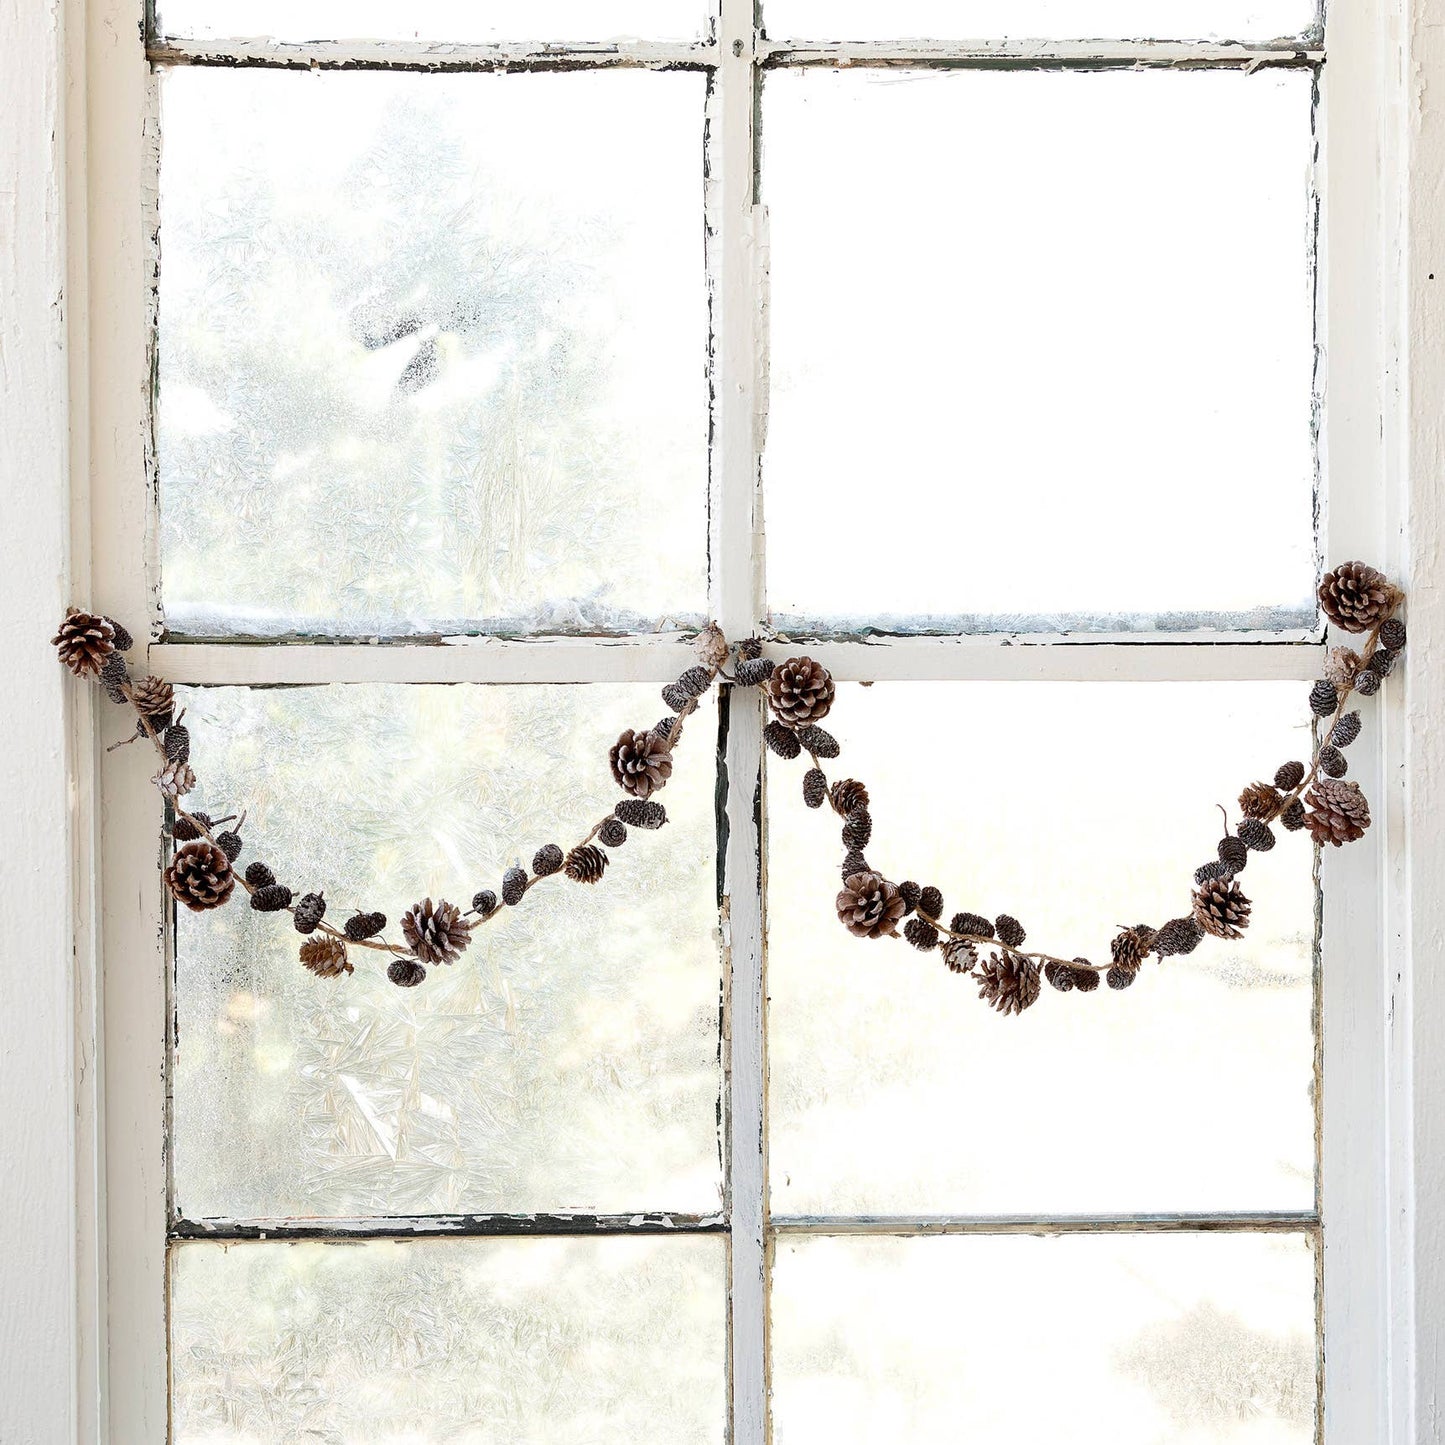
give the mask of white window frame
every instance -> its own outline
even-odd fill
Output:
[[[7,737],[0,898],[7,924],[0,1212],[9,1234],[0,1261],[0,1440],[148,1445],[166,1440],[165,955],[158,875],[159,804],[144,770],[100,752],[92,692],[66,685],[42,641],[67,601],[90,601],[142,631],[156,615],[149,406],[156,113],[137,0],[37,0],[0,9],[0,149],[9,240],[0,247],[0,377],[6,399],[0,463],[10,501],[1,585],[18,708]],[[1432,91],[1445,75],[1445,0],[1335,0],[1320,111],[1329,148],[1321,244],[1324,275],[1326,558],[1376,558],[1410,587],[1408,665],[1381,697],[1383,740],[1366,780],[1378,821],[1365,841],[1323,861],[1325,1439],[1328,1445],[1441,1440],[1445,1394],[1445,1057],[1445,972],[1436,966],[1445,909],[1445,589],[1438,580],[1445,522],[1438,479],[1445,468],[1445,295],[1445,214],[1436,180],[1445,169],[1445,117]],[[753,201],[752,0],[723,0],[711,123],[724,137],[709,199],[719,375],[712,489],[713,612],[731,636],[749,633],[762,609],[758,477],[766,217]],[[763,930],[752,798],[762,756],[758,704],[736,698],[731,713],[727,936],[731,1163],[734,1444],[765,1440]],[[472,641],[452,647],[152,647],[151,666],[180,682],[670,679],[687,649],[674,640],[641,639],[600,652],[585,641]],[[1310,678],[1318,669],[1320,644],[1193,638],[1145,644],[1043,637],[1004,649],[997,638],[906,639],[809,647],[843,678]],[[1068,46],[1056,56],[1159,63],[1180,46]],[[1017,47],[971,48],[1007,60]],[[889,47],[850,47],[877,60]]]

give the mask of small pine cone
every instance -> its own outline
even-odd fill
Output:
[[[949,940],[944,944],[943,959],[949,971],[962,974],[972,972],[978,961],[978,954],[974,944],[966,940]]]
[[[911,913],[918,907],[921,900],[922,889],[914,880],[905,880],[898,885],[900,894],[904,898],[906,912]]]
[[[994,938],[994,923],[982,915],[969,912],[955,913],[951,921],[952,932],[988,939]]]
[[[864,784],[854,779],[846,779],[833,783],[830,795],[830,802],[835,812],[844,817],[858,809],[869,807],[869,792]]]
[[[840,747],[837,741],[829,732],[815,725],[808,725],[798,730],[797,737],[803,748],[822,759],[835,759],[840,756]]]
[[[353,973],[353,966],[349,960],[345,943],[329,934],[307,939],[300,944],[299,955],[301,964],[318,977],[333,978],[345,973]]]
[[[706,667],[695,666],[685,671],[677,680],[677,686],[691,698],[698,698],[707,692],[712,684],[712,674]]]
[[[1075,969],[1056,961],[1048,961],[1043,968],[1043,977],[1053,987],[1061,992],[1070,992],[1076,987]]]
[[[774,664],[769,660],[760,658],[742,660],[736,667],[735,676],[738,685],[746,687],[756,686],[767,682],[774,670]]]
[[[761,659],[762,654],[763,640],[755,636],[740,641],[736,646],[737,655],[740,661],[749,661]]]
[[[1256,819],[1246,819],[1240,823],[1238,830],[1239,839],[1252,851],[1268,851],[1275,846],[1275,838],[1269,827],[1264,823]]]
[[[293,894],[288,886],[277,883],[273,883],[256,889],[251,896],[251,907],[257,912],[276,912],[283,911],[291,905]]]
[[[855,874],[866,873],[872,871],[861,851],[857,850],[851,850],[846,854],[841,867],[841,875],[845,881]]]
[[[1382,678],[1389,676],[1393,669],[1397,655],[1387,649],[1379,648],[1372,654],[1364,671],[1376,673]]]
[[[675,682],[664,687],[661,691],[661,697],[667,707],[674,713],[680,713],[689,707],[692,701],[692,697]]]
[[[831,708],[835,694],[834,683],[827,669],[808,657],[797,657],[785,661],[774,669],[767,683],[768,701],[774,712],[780,719],[798,726],[821,722]]]
[[[1321,779],[1313,785],[1305,797],[1310,809],[1304,820],[1317,844],[1339,846],[1363,836],[1370,823],[1368,801],[1356,783]]]
[[[166,728],[162,738],[163,751],[168,761],[174,763],[184,763],[188,761],[190,748],[190,737],[188,729],[183,724],[175,723]]]
[[[1161,958],[1189,954],[1197,947],[1203,936],[1203,930],[1192,916],[1173,919],[1164,924],[1157,933],[1154,944],[1154,952]]]
[[[944,900],[942,893],[937,887],[930,885],[921,888],[918,904],[919,911],[932,918],[939,918],[943,912]]]
[[[98,678],[105,661],[116,649],[114,623],[102,616],[70,608],[56,635],[50,640],[57,649],[60,660],[77,679]]]
[[[227,855],[234,864],[243,848],[243,840],[238,832],[227,830],[216,835],[215,842]]]
[[[499,908],[499,901],[495,891],[488,889],[483,889],[474,894],[471,904],[472,911],[484,919],[489,917]]]
[[[1021,947],[1026,940],[1026,932],[1022,925],[1012,916],[1006,914],[997,916],[995,922],[995,933],[1000,942],[1011,948]]]
[[[1332,682],[1322,678],[1313,683],[1309,696],[1309,704],[1312,711],[1316,716],[1327,717],[1335,711],[1339,702],[1338,691]]]
[[[362,941],[378,935],[386,928],[387,916],[380,912],[358,912],[346,921],[343,930],[348,938],[354,941]]]
[[[1360,672],[1355,683],[1355,691],[1362,696],[1372,696],[1377,693],[1382,685],[1383,677],[1379,672],[1367,668]]]
[[[1320,748],[1318,755],[1319,770],[1328,778],[1342,778],[1348,771],[1348,763],[1343,753],[1334,746],[1327,744]]]
[[[120,652],[128,652],[134,647],[134,639],[127,629],[115,619],[107,617],[105,620],[109,622],[113,630],[113,647]]]
[[[148,719],[155,730],[160,731],[169,726],[174,707],[174,691],[172,685],[163,679],[149,675],[132,684],[132,702],[137,711]]]
[[[276,879],[272,870],[261,861],[257,860],[249,864],[244,875],[246,883],[255,888],[263,888],[275,884]]]
[[[1100,973],[1086,960],[1077,958],[1074,972],[1074,986],[1081,992],[1091,992],[1098,989],[1100,982]]]
[[[626,825],[646,830],[657,830],[667,823],[667,816],[663,805],[654,801],[629,798],[619,802],[613,811],[614,816]]]
[[[539,877],[549,876],[561,870],[564,864],[564,854],[558,845],[548,844],[536,852],[532,861],[532,872]]]
[[[1217,853],[1220,860],[1234,873],[1244,870],[1248,860],[1248,847],[1239,837],[1227,836],[1218,843]]]
[[[428,897],[408,910],[401,919],[402,933],[407,944],[419,961],[432,964],[453,964],[470,942],[470,931],[459,907],[441,898],[435,903]]]
[[[842,840],[845,847],[850,850],[862,850],[868,845],[872,834],[872,820],[868,810],[861,808],[850,814],[842,829]]]
[[[650,730],[655,740],[663,747],[671,752],[681,735],[682,719],[674,714],[659,720]]]
[[[700,632],[694,641],[694,650],[700,661],[711,673],[726,662],[730,651],[728,642],[720,627],[714,622],[709,622]]]
[[[598,833],[598,840],[607,847],[615,849],[622,846],[627,840],[627,828],[617,817],[610,817],[602,823]]]
[[[1215,860],[1200,866],[1195,871],[1193,876],[1196,887],[1207,881],[1231,876],[1235,870],[1231,869],[1227,864],[1219,860]]]
[[[1137,970],[1154,946],[1156,936],[1154,931],[1145,926],[1121,930],[1111,942],[1111,958],[1114,965]]]
[[[780,757],[786,760],[796,759],[803,749],[794,731],[777,721],[770,721],[764,729],[764,740],[769,748]]]
[[[820,769],[814,768],[808,770],[803,779],[803,798],[806,806],[812,809],[820,808],[827,796],[828,788],[826,776]]]
[[[1343,715],[1335,725],[1328,740],[1334,748],[1346,748],[1357,739],[1361,730],[1361,714],[1357,711],[1352,711]]]
[[[514,906],[520,903],[527,890],[528,884],[527,872],[519,867],[514,866],[507,869],[503,877],[501,888],[503,902],[509,906]]]
[[[623,790],[642,800],[648,799],[652,793],[662,788],[672,775],[672,754],[647,731],[637,732],[628,729],[622,733],[608,755],[614,779]]]
[[[172,897],[192,911],[207,911],[223,905],[230,897],[235,885],[235,877],[229,860],[220,848],[205,839],[188,843],[178,850],[165,873],[165,881]]]
[[[213,821],[209,814],[198,811],[188,817],[184,815],[177,816],[173,822],[170,829],[172,837],[179,841],[190,841],[202,836],[202,828],[209,830],[212,826]]]
[[[1284,828],[1289,831],[1298,831],[1306,826],[1306,815],[1304,805],[1301,800],[1295,798],[1284,810],[1280,816],[1279,821]]]
[[[835,901],[837,914],[850,933],[857,937],[876,938],[895,932],[897,924],[904,914],[904,903],[897,887],[873,871],[862,871],[848,876]]]
[[[1267,821],[1273,817],[1282,800],[1281,794],[1276,787],[1264,782],[1257,782],[1246,787],[1239,796],[1238,802],[1242,815],[1246,818]]]
[[[977,970],[980,998],[1005,1015],[1018,1015],[1037,1001],[1041,987],[1040,971],[1033,962],[1011,953],[991,955]]]
[[[1323,671],[1325,678],[1333,684],[1341,691],[1347,690],[1353,686],[1356,677],[1363,665],[1363,660],[1358,652],[1348,646],[1338,646],[1329,651]]]
[[[1290,761],[1280,766],[1275,775],[1274,781],[1276,786],[1285,791],[1291,791],[1302,782],[1306,771],[1304,764],[1297,761]]]
[[[1208,881],[1195,891],[1193,905],[1193,917],[1203,930],[1219,938],[1234,939],[1241,937],[1248,924],[1251,907],[1250,902],[1233,879]]]
[[[1122,990],[1131,986],[1136,980],[1139,970],[1137,966],[1129,966],[1114,964],[1107,969],[1106,980],[1109,988],[1115,990]]]
[[[105,660],[101,668],[98,680],[112,702],[123,704],[128,700],[121,688],[130,681],[129,668],[123,655],[119,652],[113,652]]]
[[[922,951],[930,951],[938,945],[939,937],[937,929],[924,918],[915,916],[909,919],[904,929],[904,936],[911,945]]]
[[[1318,591],[1321,607],[1331,623],[1345,631],[1356,633],[1367,631],[1398,605],[1401,594],[1379,571],[1359,561],[1350,561],[1325,574]]]
[[[1381,624],[1378,636],[1380,645],[1392,652],[1397,653],[1405,648],[1407,637],[1406,624],[1399,618],[1391,617]]]
[[[326,906],[323,895],[319,893],[308,893],[296,902],[293,912],[293,923],[297,931],[304,934],[312,934],[325,916]]]
[[[194,790],[197,779],[188,762],[181,762],[167,762],[164,766],[151,780],[167,798],[175,798],[183,796]]]
[[[426,971],[422,964],[415,959],[397,956],[388,966],[387,975],[389,980],[398,987],[412,988],[421,984],[426,979]]]
[[[566,877],[575,882],[589,884],[595,884],[600,880],[608,864],[608,855],[591,843],[576,846],[568,855],[565,864]]]

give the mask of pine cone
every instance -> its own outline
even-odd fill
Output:
[[[1248,861],[1248,847],[1239,837],[1227,836],[1217,844],[1217,853],[1220,860],[1233,872],[1243,871]]]
[[[118,704],[123,704],[127,701],[125,693],[120,689],[130,681],[129,667],[123,655],[116,650],[106,657],[98,676],[98,680],[109,696],[110,700]]]
[[[1020,1014],[1038,1000],[1041,987],[1040,972],[1033,962],[1013,953],[993,954],[975,971],[979,984],[979,997],[1004,1015]]]
[[[1238,802],[1242,815],[1246,818],[1267,821],[1273,817],[1282,800],[1282,796],[1276,787],[1264,782],[1257,782],[1246,787],[1239,796]]]
[[[1238,838],[1252,851],[1268,851],[1274,847],[1276,841],[1274,835],[1266,824],[1256,819],[1246,819],[1238,826]]]
[[[1026,931],[1018,920],[1009,915],[1005,914],[997,917],[995,921],[995,932],[998,940],[1010,948],[1020,948],[1026,940]]]
[[[1306,815],[1304,805],[1297,797],[1283,811],[1280,816],[1279,821],[1283,827],[1290,831],[1298,831],[1306,826]]]
[[[396,957],[388,966],[387,975],[390,981],[399,987],[408,988],[416,987],[426,979],[426,971],[421,963],[412,958]]]
[[[1203,931],[1194,917],[1183,917],[1170,920],[1160,928],[1154,942],[1154,952],[1161,958],[1189,954],[1197,947],[1203,936]]]
[[[1364,661],[1358,652],[1347,646],[1336,646],[1329,653],[1323,670],[1325,678],[1341,691],[1351,689]]]
[[[672,754],[657,742],[649,731],[636,732],[625,730],[609,753],[613,778],[623,790],[644,801],[665,785],[672,773]]]
[[[808,725],[798,730],[797,737],[804,749],[822,759],[835,759],[840,756],[840,747],[836,739],[824,729],[815,725]]]
[[[598,840],[607,847],[615,849],[622,846],[627,840],[627,828],[617,817],[610,817],[602,823],[598,833]]]
[[[761,659],[762,654],[763,642],[761,638],[755,636],[741,640],[736,647],[737,655],[740,661],[749,661]]]
[[[1319,771],[1329,778],[1341,778],[1348,773],[1348,763],[1343,753],[1334,746],[1327,744],[1320,748],[1317,759]]]
[[[1111,957],[1114,965],[1137,970],[1154,947],[1157,935],[1155,931],[1146,925],[1138,925],[1120,932],[1111,942]]]
[[[904,900],[906,912],[911,912],[918,907],[921,900],[922,890],[919,884],[912,880],[905,880],[898,885],[900,894]]]
[[[931,885],[921,888],[917,907],[919,911],[935,919],[941,916],[944,906],[944,899],[942,893],[937,887]]]
[[[565,865],[566,876],[576,883],[595,884],[600,880],[608,864],[608,856],[593,844],[583,844],[574,848],[567,857]]]
[[[1366,668],[1357,675],[1354,691],[1363,696],[1372,696],[1378,692],[1383,682],[1383,677],[1379,672]]]
[[[259,860],[255,860],[248,865],[244,875],[246,883],[255,888],[261,888],[276,884],[276,879],[274,873],[269,867]]]
[[[796,759],[801,753],[801,745],[794,731],[775,720],[768,723],[764,729],[764,740],[768,747],[781,758],[788,760]]]
[[[950,925],[953,932],[988,939],[994,938],[994,923],[978,913],[961,912],[954,915]]]
[[[712,674],[706,667],[695,666],[686,670],[677,680],[677,686],[691,698],[698,698],[707,692],[712,684]]]
[[[379,934],[385,929],[387,922],[386,914],[378,912],[358,912],[348,919],[344,926],[344,931],[349,939],[356,941],[366,940]]]
[[[290,907],[293,896],[292,889],[277,882],[257,888],[251,895],[250,905],[253,910],[260,912],[280,912]]]
[[[127,653],[134,645],[134,640],[132,636],[124,626],[114,619],[108,617],[104,620],[109,622],[113,630],[113,644],[116,650]]]
[[[850,850],[845,856],[840,869],[840,875],[844,881],[855,874],[867,873],[872,871],[862,852],[858,850]]]
[[[833,783],[830,795],[831,805],[836,813],[845,817],[859,808],[867,808],[870,802],[868,791],[864,784],[854,779],[846,779]]]
[[[620,801],[613,811],[614,816],[626,825],[646,830],[657,830],[667,823],[667,816],[663,805],[654,801],[630,798]]]
[[[564,856],[560,846],[553,844],[548,844],[536,852],[532,861],[532,872],[539,877],[549,876],[561,870],[564,864]]]
[[[1122,990],[1131,986],[1137,978],[1139,970],[1137,965],[1123,965],[1115,963],[1111,965],[1106,972],[1106,981],[1110,989],[1117,990]]]
[[[681,735],[683,719],[678,716],[669,716],[658,721],[651,730],[654,740],[662,747],[669,751],[673,750]]]
[[[1305,822],[1315,842],[1321,845],[1328,844],[1338,847],[1363,836],[1370,823],[1368,802],[1356,783],[1330,780],[1317,780],[1305,797],[1309,807]]]
[[[835,696],[834,684],[826,668],[806,657],[797,657],[785,661],[774,669],[768,681],[767,692],[769,703],[779,718],[798,726],[820,722],[830,710]]]
[[[1317,717],[1327,717],[1335,711],[1339,703],[1339,697],[1335,685],[1326,679],[1321,678],[1313,684],[1309,697],[1309,704],[1312,711]]]
[[[774,670],[774,664],[769,660],[761,658],[741,660],[735,670],[735,677],[738,685],[746,687],[756,686],[767,682]]]
[[[1321,607],[1331,623],[1345,631],[1355,633],[1366,631],[1387,615],[1401,601],[1401,594],[1379,571],[1359,561],[1350,561],[1325,574],[1318,591]]]
[[[514,866],[507,869],[503,876],[501,890],[503,902],[509,906],[514,906],[520,903],[527,890],[528,884],[528,877],[525,871],[519,867]]]
[[[842,840],[845,847],[850,850],[861,850],[866,848],[872,836],[872,819],[867,809],[860,808],[849,815],[842,829]]]
[[[1193,906],[1194,919],[1204,931],[1223,939],[1235,939],[1241,937],[1248,924],[1251,906],[1234,879],[1222,880],[1211,880],[1200,886],[1194,893]]]
[[[1372,672],[1378,674],[1382,679],[1389,676],[1393,669],[1397,655],[1387,649],[1379,648],[1372,654],[1367,663],[1364,672]]]
[[[165,729],[162,739],[162,745],[165,757],[170,763],[185,763],[189,760],[190,738],[188,729],[178,723],[173,723]]]
[[[301,964],[318,977],[330,978],[354,971],[344,943],[329,934],[307,939],[300,944],[299,955]]]
[[[212,827],[213,821],[209,814],[198,811],[189,816],[181,815],[175,818],[170,829],[172,837],[179,841],[190,841],[202,836],[202,827],[208,830]]]
[[[474,894],[472,901],[472,911],[484,919],[489,917],[499,908],[499,901],[496,893],[489,889],[483,889]]]
[[[1216,859],[1201,866],[1195,870],[1193,877],[1196,886],[1212,879],[1217,879],[1232,876],[1234,870],[1222,861]]]
[[[297,931],[307,935],[313,933],[323,919],[326,909],[324,897],[319,893],[308,893],[298,900],[293,911],[293,923]]]
[[[662,699],[667,707],[674,713],[680,713],[689,708],[693,700],[690,695],[675,682],[664,687],[661,692]]]
[[[163,679],[148,675],[133,684],[131,700],[138,713],[143,714],[157,731],[163,730],[170,722],[174,707],[174,691],[172,685]]]
[[[897,887],[874,872],[866,871],[849,875],[835,900],[838,916],[850,933],[858,937],[877,938],[894,932],[897,924],[904,914],[904,903]]]
[[[709,622],[700,632],[694,641],[695,653],[710,673],[726,663],[730,650],[728,642],[720,627],[714,622]]]
[[[1329,743],[1336,748],[1346,748],[1358,738],[1361,730],[1361,714],[1357,711],[1352,711],[1343,715],[1335,725],[1329,737]]]
[[[165,881],[172,897],[192,911],[201,912],[222,906],[230,897],[235,885],[235,877],[229,860],[221,849],[210,842],[204,839],[188,843],[178,850],[165,873]]]
[[[1081,992],[1091,992],[1097,990],[1100,984],[1100,976],[1098,971],[1085,959],[1077,959],[1073,972],[1074,986]]]
[[[51,641],[58,651],[60,661],[78,678],[98,678],[105,660],[116,650],[116,625],[105,617],[70,608],[56,635]]]
[[[470,943],[470,931],[459,908],[443,899],[435,903],[428,897],[408,910],[400,920],[404,940],[421,963],[452,964]]]
[[[934,950],[940,940],[937,929],[924,918],[916,916],[908,919],[904,929],[904,936],[911,945],[922,951]]]
[[[1302,782],[1306,771],[1304,764],[1297,761],[1290,761],[1280,766],[1275,775],[1274,781],[1276,786],[1285,791],[1291,791]]]
[[[1053,987],[1062,993],[1072,991],[1076,986],[1074,969],[1057,961],[1048,961],[1043,968],[1043,978]]]
[[[165,797],[172,798],[181,797],[194,790],[197,781],[194,773],[187,762],[167,762],[164,766],[151,780],[160,790]]]
[[[813,767],[803,777],[803,796],[806,806],[812,809],[820,808],[827,796],[828,788],[826,777],[822,771]]]
[[[1400,618],[1391,617],[1381,624],[1378,636],[1380,645],[1396,654],[1405,647],[1407,638],[1406,625]]]
[[[239,834],[231,830],[221,832],[215,836],[215,842],[234,864],[243,848],[243,840]]]
[[[978,954],[974,944],[966,940],[949,940],[944,944],[943,958],[948,969],[955,973],[970,973],[978,963]]]

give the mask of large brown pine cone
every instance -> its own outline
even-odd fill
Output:
[[[671,751],[652,732],[625,730],[611,750],[609,758],[614,779],[623,790],[642,800],[648,799],[652,793],[662,788],[671,776],[673,764]]]
[[[1369,803],[1356,782],[1321,779],[1312,786],[1305,797],[1310,808],[1304,820],[1314,840],[1321,845],[1328,844],[1338,847],[1362,837],[1370,823]]]
[[[807,657],[797,657],[785,661],[774,669],[767,683],[767,694],[770,705],[779,718],[799,726],[820,722],[830,711],[835,695],[834,683],[829,672],[820,664]]]
[[[1036,1002],[1041,990],[1040,971],[1034,962],[1013,953],[993,954],[974,971],[979,984],[979,997],[1005,1015],[1019,1014]]]
[[[158,731],[169,725],[174,705],[174,693],[172,685],[162,678],[148,675],[136,681],[132,686],[132,701],[137,711],[147,717]]]
[[[898,921],[904,916],[906,905],[898,887],[872,871],[852,874],[846,878],[843,889],[836,896],[836,907],[839,918],[853,935],[860,937],[876,938],[895,932]]]
[[[205,911],[216,908],[227,902],[235,886],[235,879],[230,860],[221,849],[207,840],[202,839],[187,844],[178,850],[164,875],[167,886],[173,897],[192,911]]]
[[[1246,787],[1239,796],[1238,802],[1242,815],[1247,819],[1255,819],[1267,822],[1274,817],[1282,801],[1282,795],[1276,787],[1264,782],[1256,782]]]
[[[420,961],[433,964],[452,964],[470,942],[470,932],[459,908],[443,899],[435,903],[428,897],[408,910],[402,917],[401,926],[406,943]]]
[[[1342,564],[1323,578],[1318,591],[1321,606],[1331,623],[1348,632],[1357,633],[1367,631],[1390,612],[1398,603],[1401,595],[1382,573],[1360,561],[1350,561]]]
[[[78,678],[97,678],[107,657],[116,650],[116,628],[111,619],[70,608],[51,644],[57,648],[61,662]]]
[[[1193,898],[1193,918],[1204,931],[1222,939],[1236,939],[1241,937],[1249,921],[1251,904],[1234,879],[1230,878],[1206,880],[1195,892]]]
[[[1113,964],[1137,970],[1155,946],[1157,931],[1148,925],[1141,924],[1123,930],[1111,942],[1111,955]]]
[[[353,972],[353,967],[349,960],[345,944],[334,936],[324,934],[308,938],[301,943],[299,953],[300,962],[311,972],[319,977],[330,978]]]

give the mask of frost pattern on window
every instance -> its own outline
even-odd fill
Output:
[[[771,225],[771,413],[766,455],[769,608],[784,630],[879,628],[906,631],[1293,629],[1315,620],[1314,461],[1312,446],[1311,77],[1307,72],[808,72],[770,72],[763,93],[763,183]]]
[[[872,1445],[885,1439],[920,1445],[1004,1445],[1053,1440],[1095,1445],[1312,1445],[1316,1418],[1315,1277],[1312,1244],[1303,1236],[1233,1234],[782,1240],[776,1251],[772,1313],[774,1433],[777,1445]]]
[[[833,917],[840,846],[836,818],[800,807],[797,770],[778,765],[768,775],[770,1170],[773,1210],[782,1213],[1028,1213],[1306,1210],[1314,1206],[1313,861],[1308,841],[1286,834],[1270,854],[1253,854],[1240,883],[1255,903],[1250,929],[1238,943],[1207,939],[1191,956],[1150,963],[1127,993],[1045,994],[1023,1020],[1004,1019],[984,1007],[970,979],[948,973],[937,954],[850,938]],[[867,781],[876,822],[867,857],[890,876],[942,888],[948,917],[961,910],[1017,914],[1039,948],[1105,960],[1114,924],[1158,923],[1188,910],[1193,869],[1210,859],[1240,787],[1309,750],[1300,683],[1021,683],[849,685],[837,708],[847,718],[846,773]],[[934,740],[920,787],[919,737]]]
[[[173,1256],[172,1356],[176,1445],[411,1445],[639,1445],[721,1445],[724,1436],[725,1248],[720,1238],[654,1239],[433,1239],[405,1243],[180,1245]]]
[[[640,630],[693,620],[705,609],[707,337],[701,215],[702,78],[691,74],[437,75],[325,74],[184,68],[163,73],[159,425],[163,598],[169,627],[192,633]]]
[[[596,888],[553,878],[481,931],[455,966],[435,969],[420,989],[400,990],[385,979],[383,955],[353,949],[354,976],[318,981],[301,968],[288,918],[254,913],[242,901],[205,915],[179,911],[175,944],[178,1033],[174,1066],[173,1164],[177,1211],[186,1217],[355,1216],[390,1213],[674,1210],[703,1213],[719,1208],[719,1010],[714,803],[715,708],[708,704],[687,726],[687,760],[662,796],[672,822],[661,832],[631,835]],[[195,807],[249,809],[243,862],[262,857],[286,883],[324,890],[332,919],[359,905],[392,914],[425,895],[465,903],[548,841],[569,846],[616,801],[605,752],[622,726],[650,725],[663,710],[651,686],[341,686],[294,689],[185,689],[200,789]]]

